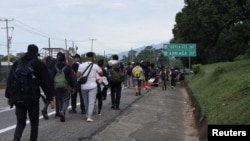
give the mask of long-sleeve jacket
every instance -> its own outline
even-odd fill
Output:
[[[34,54],[27,53],[20,59],[25,63],[35,58],[36,60],[31,65],[34,71],[34,75],[35,75],[38,82],[40,86],[45,94],[46,98],[46,100],[51,101],[53,100],[54,94],[53,83],[50,78],[49,73],[45,64],[45,63],[38,59],[37,60],[37,56]],[[15,71],[16,68],[18,64],[16,60],[13,65],[11,69],[9,74],[10,74],[7,81],[7,85],[5,93],[5,97],[7,98],[11,98],[11,89],[12,77],[10,77],[10,76],[14,70]],[[40,98],[41,91],[40,93],[40,89],[37,93],[38,94]]]

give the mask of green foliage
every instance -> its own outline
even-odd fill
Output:
[[[11,54],[9,55],[10,61],[11,62],[15,62],[17,59],[17,57]],[[6,61],[7,63],[8,59],[8,56],[5,56],[1,58],[1,61]]]
[[[246,59],[245,55],[241,55],[237,56],[234,60],[235,61],[240,61]]]
[[[238,1],[218,0],[220,1],[212,0],[189,0],[184,2],[187,3],[181,12],[177,13],[176,18],[176,24],[173,30],[174,37],[171,41],[171,43],[197,43],[197,56],[191,61],[195,63],[205,64],[218,62],[233,61],[234,58],[241,54],[244,54],[245,50],[249,48],[248,44],[250,36],[250,18],[249,1]]]
[[[234,61],[238,61],[246,59],[249,59],[250,57],[250,49],[248,49],[244,52],[246,53],[243,55],[242,54],[237,56],[238,57],[234,58]]]
[[[154,46],[146,46],[143,50],[138,53],[136,51],[132,50],[131,49],[128,53],[128,57],[124,56],[123,57],[122,61],[127,64],[129,62],[140,62],[141,60],[146,61],[150,61],[148,62],[153,63],[157,65],[162,65],[162,64],[166,66],[167,65],[169,65],[169,58],[164,56],[163,51],[162,53],[162,49],[156,49],[152,47]]]
[[[194,64],[193,66],[192,64],[192,69],[195,75],[196,74],[200,71],[201,64]]]
[[[197,75],[193,75],[190,82],[189,81],[189,86],[192,90],[196,98],[200,105],[202,110],[202,114],[207,117],[208,124],[250,124],[250,113],[249,109],[250,103],[249,104],[250,96],[250,59],[246,60],[232,62],[218,63],[200,66],[200,70]]]

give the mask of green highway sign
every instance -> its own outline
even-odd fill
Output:
[[[196,56],[196,44],[189,43],[183,44],[173,43],[175,44],[164,44],[163,47],[163,52],[165,56],[169,56],[169,57],[173,56],[178,57],[187,57]]]

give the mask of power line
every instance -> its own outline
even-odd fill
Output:
[[[17,24],[14,24],[17,26],[28,32],[42,37],[49,38],[53,40],[61,41],[65,41],[65,38],[58,37],[47,33],[41,31],[33,27],[18,20],[15,20]],[[78,40],[68,39],[67,37],[67,41],[74,42],[85,42],[89,40]]]
[[[26,31],[39,36],[47,38],[51,38],[55,40],[64,41],[64,39],[62,38],[56,37],[52,35],[42,32],[41,31],[26,24],[18,20],[16,20],[20,25],[14,24],[17,26],[21,28]],[[21,24],[23,26],[20,26]]]

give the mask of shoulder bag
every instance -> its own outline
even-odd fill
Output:
[[[90,72],[93,66],[93,63],[92,63],[88,65],[86,69],[85,69],[81,75],[80,79],[79,80],[79,84],[85,84],[86,83]],[[86,71],[90,66],[91,66],[91,67],[87,75],[85,76],[83,76]]]

